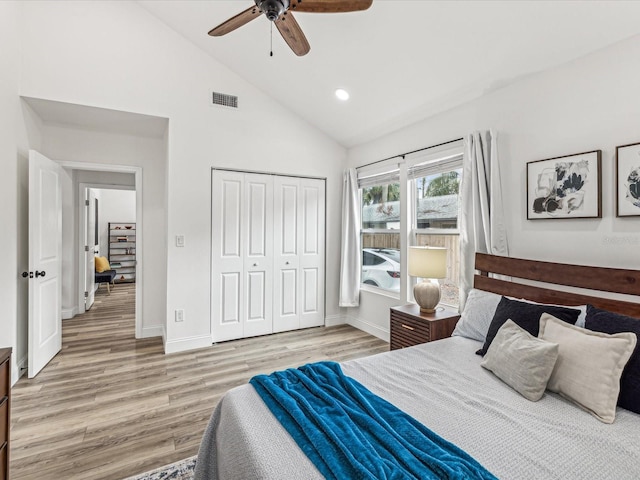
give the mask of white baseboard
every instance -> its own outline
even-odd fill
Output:
[[[346,318],[344,315],[339,314],[335,315],[325,316],[325,326],[327,327],[346,324],[347,322]]]
[[[12,375],[11,377],[12,381],[11,383],[13,387],[19,379],[19,378],[27,372],[26,365],[27,367],[27,358],[25,355],[21,360],[12,362]]]
[[[364,331],[385,341],[390,343],[390,334],[389,330],[369,322],[360,318],[355,317],[347,315],[346,318],[346,323],[354,327]]]
[[[142,332],[141,338],[162,337],[164,337],[163,333],[164,327],[163,325],[151,325],[153,326],[149,326],[143,327]]]
[[[69,308],[63,308],[61,314],[62,314],[62,318],[63,320],[68,319],[70,319],[78,315],[78,308],[79,307],[76,306]]]
[[[164,345],[165,354],[175,353],[190,350],[209,347],[213,345],[211,335],[204,335],[200,336],[197,336],[182,338],[171,340],[165,340]]]

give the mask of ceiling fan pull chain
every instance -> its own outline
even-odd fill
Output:
[[[273,57],[273,22],[270,22],[270,56]]]

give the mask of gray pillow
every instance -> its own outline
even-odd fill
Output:
[[[539,338],[559,344],[559,352],[558,359],[548,383],[548,389],[572,401],[606,424],[615,421],[616,407],[620,390],[620,380],[623,370],[634,351],[637,341],[636,334],[630,332],[611,334],[596,332],[571,325],[548,314],[542,314],[540,321]]]
[[[476,289],[472,289],[469,293],[461,316],[451,336],[461,336],[483,342],[485,341],[486,335],[494,315],[497,306],[501,299],[501,295]]]
[[[530,401],[537,401],[542,397],[558,357],[558,344],[545,341],[535,337],[517,325],[509,318],[498,331],[481,364],[485,368],[491,371],[499,378]]]

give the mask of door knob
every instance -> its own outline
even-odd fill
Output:
[[[284,264],[288,265],[291,263],[288,261]]]
[[[25,271],[20,275],[24,278],[33,278],[33,272],[29,272]]]
[[[253,267],[257,267],[258,265],[259,264],[255,263],[254,262]]]
[[[38,278],[39,276],[44,277],[45,277],[46,273],[45,271],[38,272],[36,269],[35,273],[35,277]]]

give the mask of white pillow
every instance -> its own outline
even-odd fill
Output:
[[[484,342],[488,330],[494,315],[496,308],[502,297],[498,294],[476,289],[472,289],[469,293],[461,316],[451,336],[461,336],[479,341]]]
[[[612,423],[615,419],[616,407],[620,389],[620,380],[623,370],[634,351],[637,341],[636,333],[626,332],[609,335],[574,326],[560,320],[548,314],[542,314],[540,321],[539,338],[559,345],[558,358],[546,388],[572,401],[605,423]]]
[[[585,327],[586,319],[586,315],[587,305],[575,305],[575,306],[556,304],[550,304],[537,302],[523,298],[507,297],[512,299],[517,300],[528,303],[540,305],[553,306],[569,308],[575,309],[580,311],[580,313],[575,324],[577,326],[583,328]]]
[[[555,365],[558,355],[558,344],[545,341],[532,335],[510,319],[501,326],[483,359],[481,366],[491,371],[504,382],[530,401],[538,401],[543,395]]]

